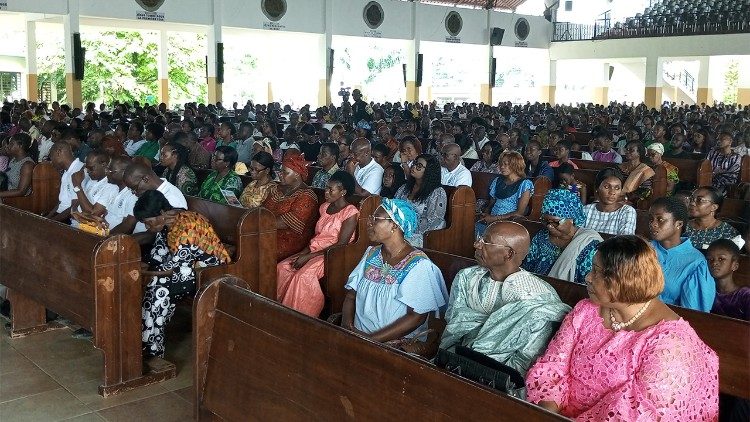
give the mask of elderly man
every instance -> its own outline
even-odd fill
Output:
[[[472,187],[472,179],[471,172],[461,162],[461,149],[459,145],[455,143],[448,143],[443,145],[441,152],[441,163],[442,167],[441,174],[441,180],[443,185],[454,186],[454,187],[463,185]]]
[[[440,348],[450,350],[458,346],[468,347],[515,369],[523,375],[531,364],[546,348],[548,342],[570,307],[562,302],[556,292],[549,284],[538,277],[520,268],[530,246],[529,232],[519,223],[503,221],[492,223],[481,238],[475,244],[475,256],[479,265],[464,269],[457,274],[452,284],[449,302],[445,317],[447,325],[442,336]]]
[[[363,196],[374,195],[378,195],[381,189],[384,170],[372,157],[371,143],[365,138],[358,138],[351,144],[351,151],[354,159],[350,161],[347,170],[354,176],[356,183],[355,190],[355,194]]]

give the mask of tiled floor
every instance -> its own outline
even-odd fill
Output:
[[[71,338],[71,328],[55,330],[18,339],[10,339],[6,329],[0,329],[0,421],[32,421],[37,422],[64,421],[186,421],[192,419],[192,377],[190,323],[190,309],[179,307],[167,333],[167,352],[166,359],[176,364],[178,373],[176,378],[162,383],[140,388],[105,399],[98,395],[102,368],[102,355],[89,341]],[[0,316],[0,327],[4,326],[7,320]]]

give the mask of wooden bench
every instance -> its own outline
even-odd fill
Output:
[[[276,299],[276,219],[270,211],[261,207],[249,209],[221,204],[190,196],[186,196],[189,210],[200,213],[208,219],[217,234],[232,256],[232,262],[228,264],[204,268],[196,268],[196,291],[210,279],[221,275],[228,274],[239,277],[248,282],[251,290],[271,299]]]
[[[691,159],[665,158],[666,161],[678,168],[678,174],[680,182],[692,184],[696,187],[707,186],[711,186],[713,176],[711,163],[705,159],[697,160]]]
[[[531,211],[528,217],[538,219],[541,214],[541,205],[545,196],[552,187],[552,181],[545,177],[541,176],[533,179],[534,187],[534,193],[531,198],[529,206]],[[474,192],[476,200],[490,200],[489,191],[492,181],[500,175],[492,173],[480,172],[472,172],[472,189]]]
[[[652,201],[657,198],[665,197],[667,193],[667,178],[665,166],[656,166],[654,169],[655,174],[652,179],[652,193],[649,199],[645,201],[640,201],[635,208],[642,209],[648,209]],[[571,159],[580,169],[590,169],[599,171],[608,168],[616,168],[618,164],[593,161]]]
[[[719,374],[720,392],[746,399],[750,399],[750,322],[725,317],[674,306],[669,307],[689,323],[703,341],[717,353],[720,363]],[[459,270],[478,264],[475,260],[431,250],[424,251],[441,271],[448,287]],[[572,307],[581,300],[589,297],[583,285],[549,277],[541,276],[556,290],[562,301],[566,303]]]
[[[194,307],[195,380],[194,416],[198,420],[412,420],[567,420],[533,405],[449,373],[426,362],[386,346],[363,338],[323,321],[308,317],[234,285],[232,279],[222,279],[212,283],[199,294]]]
[[[444,250],[459,254],[468,249],[473,249],[474,237],[474,230],[476,211],[476,202],[473,190],[467,186],[452,187],[448,186],[443,186],[448,196],[448,204],[445,217],[446,227],[442,229],[425,232],[424,237],[424,248]]]
[[[99,388],[99,394],[107,396],[172,378],[176,375],[174,364],[155,358],[145,369],[142,358],[141,322],[142,290],[140,275],[141,254],[137,242],[130,236],[121,235],[105,238],[83,232],[63,224],[5,205],[0,205],[0,269],[0,282],[8,287],[8,298],[12,304],[11,325],[11,337],[18,337],[47,330],[45,307],[93,333],[93,346],[102,350],[104,359],[103,383]]]
[[[43,162],[35,165],[33,170],[32,179],[31,190],[26,196],[5,198],[0,201],[1,203],[37,214],[46,214],[54,208],[57,204],[61,181],[61,175],[50,162]]]

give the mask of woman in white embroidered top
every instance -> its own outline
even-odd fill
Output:
[[[369,241],[380,244],[368,248],[360,262],[350,275],[346,287],[347,291],[343,306],[341,326],[345,328],[379,342],[410,338],[425,330],[429,313],[440,311],[447,303],[448,293],[441,273],[423,252],[411,246],[405,239],[417,227],[417,216],[411,204],[404,200],[383,198],[381,204],[370,217],[368,231]]]
[[[595,194],[597,202],[584,206],[585,222],[583,227],[602,233],[614,235],[624,235],[635,234],[637,215],[636,211],[633,207],[622,202],[621,196],[623,181],[619,171],[613,168],[600,170],[596,178],[596,190]]]

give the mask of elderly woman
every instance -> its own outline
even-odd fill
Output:
[[[591,269],[592,262],[596,247],[603,239],[596,231],[584,228],[585,216],[581,202],[577,195],[569,191],[561,189],[552,189],[544,198],[541,211],[541,219],[545,224],[545,228],[536,233],[532,239],[529,252],[521,267],[528,271],[583,284],[586,275]]]
[[[281,172],[279,176],[279,183],[270,188],[268,195],[262,205],[276,216],[277,242],[277,260],[283,260],[301,251],[308,243],[313,233],[318,206],[316,194],[304,182],[309,174],[304,158],[298,154],[287,154],[282,163]]]
[[[716,214],[720,211],[725,196],[718,189],[711,187],[702,187],[695,190],[689,198],[689,203],[688,210],[690,219],[685,230],[685,236],[689,238],[694,247],[704,252],[711,243],[719,239],[727,239],[734,240],[740,248],[745,244],[738,230],[728,223],[716,218]]]
[[[379,342],[383,342],[405,338],[412,338],[425,330],[429,314],[438,312],[446,304],[448,295],[441,272],[422,251],[414,248],[405,240],[417,228],[417,215],[410,203],[404,200],[384,198],[381,204],[370,217],[367,231],[370,241],[379,245],[367,248],[362,259],[350,275],[346,286],[347,292],[343,306],[342,321],[343,327]]]
[[[585,280],[590,299],[580,301],[566,318],[544,354],[529,370],[526,380],[528,400],[556,413],[579,420],[681,420],[718,421],[718,359],[715,353],[702,342],[690,325],[659,300],[659,294],[664,286],[664,277],[656,254],[646,241],[633,235],[615,237],[598,245],[592,269]]]
[[[182,145],[170,141],[161,148],[159,156],[159,161],[165,168],[163,176],[165,180],[179,188],[184,195],[194,195],[198,192],[197,179],[195,172],[190,167],[188,162],[189,156],[189,150]]]
[[[164,356],[165,326],[173,314],[176,302],[183,297],[192,296],[195,292],[195,268],[214,266],[231,262],[231,258],[209,222],[204,216],[194,212],[173,208],[161,192],[154,190],[150,190],[143,193],[135,204],[133,211],[135,218],[146,226],[149,232],[157,233],[147,265],[148,269],[141,272],[143,276],[150,277],[150,281],[145,288],[142,307],[143,323],[142,331],[143,353],[145,357]]]
[[[204,199],[223,204],[228,204],[232,201],[236,200],[241,194],[243,187],[241,180],[234,170],[237,160],[237,153],[234,148],[226,146],[218,146],[212,154],[211,163],[212,171],[202,185],[199,192],[198,196]]]
[[[595,193],[597,202],[584,206],[585,220],[584,227],[602,233],[614,235],[626,235],[635,233],[637,217],[636,210],[631,206],[621,202],[622,180],[620,172],[612,168],[600,170],[597,175],[595,183],[597,189]]]
[[[667,179],[666,191],[668,196],[673,194],[677,185],[679,182],[679,172],[677,167],[668,162],[663,159],[665,149],[662,144],[657,142],[649,145],[647,148],[647,155],[651,162],[655,166],[664,166],[666,171]]]
[[[475,236],[482,236],[487,225],[495,221],[504,220],[515,217],[521,217],[525,215],[534,191],[533,183],[525,177],[525,163],[521,154],[514,151],[508,151],[502,153],[499,159],[499,172],[500,176],[494,179],[489,188],[489,199],[486,204],[475,227]]]
[[[38,153],[36,145],[28,134],[22,133],[17,133],[11,137],[0,150],[0,154],[7,155],[10,159],[8,166],[5,172],[0,174],[7,182],[7,189],[0,188],[0,198],[24,196],[29,193],[32,183],[33,171],[35,164],[35,159]]]
[[[431,230],[437,230],[445,227],[445,216],[447,204],[447,194],[441,184],[441,167],[437,158],[429,154],[422,154],[413,160],[413,164],[410,169],[410,176],[405,185],[401,186],[396,193],[395,198],[407,200],[411,203],[418,215],[418,224],[412,235],[407,236],[407,241],[415,247],[422,247],[425,233]]]
[[[353,239],[359,212],[356,206],[349,203],[345,197],[354,190],[354,179],[347,171],[337,171],[328,180],[325,192],[325,201],[319,208],[320,217],[315,227],[315,234],[309,245],[300,252],[277,264],[277,300],[286,306],[313,317],[318,317],[323,308],[324,299],[319,280],[324,276],[324,254],[330,247],[350,243]]]
[[[643,162],[645,158],[646,152],[644,145],[640,142],[629,142],[625,147],[625,157],[626,161],[619,165],[618,167],[623,174],[625,181],[623,185],[622,194],[626,196],[627,200],[635,204],[639,200],[643,200],[647,199],[651,196],[652,188],[652,180],[655,174],[653,169]]]
[[[249,165],[249,173],[252,180],[248,184],[243,191],[240,197],[240,201],[243,206],[247,208],[254,208],[260,206],[265,200],[271,190],[276,184],[273,180],[275,176],[274,169],[274,163],[272,155],[269,152],[261,151],[254,154]]]
[[[714,280],[710,274],[706,259],[693,245],[689,238],[683,237],[688,221],[688,212],[683,202],[673,197],[655,199],[649,211],[649,227],[652,244],[658,255],[666,283],[660,298],[667,304],[680,306],[705,312],[709,312],[714,301],[716,289]]]

